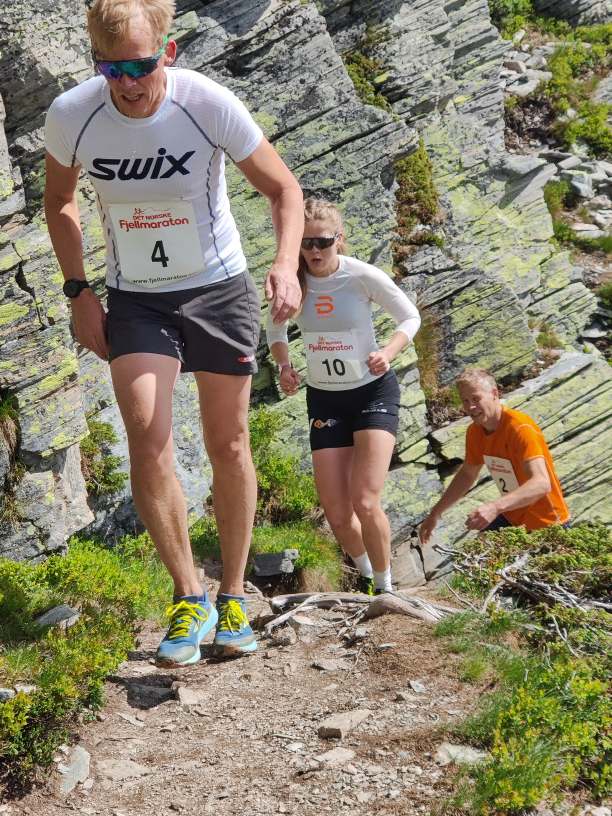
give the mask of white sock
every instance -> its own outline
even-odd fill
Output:
[[[371,564],[367,552],[365,552],[360,556],[356,557],[350,556],[353,562],[359,571],[362,576],[369,578],[373,577],[373,572]]]
[[[375,589],[379,589],[388,592],[393,591],[391,580],[391,569],[389,566],[387,569],[381,572],[374,571],[373,573],[375,586]]]

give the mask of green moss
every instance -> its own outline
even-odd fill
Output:
[[[560,181],[551,181],[546,184],[543,191],[545,201],[552,218],[558,217],[562,210],[571,205],[572,200],[571,187],[568,181],[562,180]]]
[[[78,373],[78,362],[75,354],[69,353],[59,364],[53,374],[42,379],[37,385],[37,394],[47,394],[52,393],[60,388]]]
[[[1,305],[0,306],[0,326],[6,325],[10,323],[15,323],[30,313],[30,307],[11,303],[6,303]]]
[[[357,47],[353,50],[349,51],[342,55],[346,69],[359,97],[364,103],[376,106],[391,113],[392,108],[387,99],[377,90],[376,85],[384,82],[389,75],[382,71],[383,65],[375,56],[376,47],[389,38],[388,30],[382,27],[368,26]]]
[[[395,174],[398,186],[396,193],[396,200],[398,224],[398,230],[401,241],[412,242],[413,230],[418,223],[431,224],[435,222],[439,214],[439,198],[433,178],[432,165],[422,139],[420,139],[417,149],[409,156],[395,162]]]
[[[0,171],[0,199],[7,198],[13,193],[14,189],[14,185],[12,177],[9,173],[4,171]]]
[[[598,297],[602,303],[607,309],[612,310],[612,282],[607,282],[609,283],[602,284],[596,291]]]

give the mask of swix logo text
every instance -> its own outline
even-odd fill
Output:
[[[185,166],[189,159],[194,155],[195,151],[188,151],[179,158],[167,153],[166,148],[158,148],[157,156],[140,158],[95,158],[92,163],[96,172],[90,170],[90,175],[96,178],[104,180],[121,180],[168,179],[176,173],[187,176],[191,171]]]
[[[333,296],[321,295],[317,299],[315,303],[315,308],[318,316],[323,317],[328,317],[334,310]]]

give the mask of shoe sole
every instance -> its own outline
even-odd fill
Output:
[[[201,657],[200,647],[202,641],[206,636],[216,625],[218,621],[218,614],[216,608],[212,607],[207,619],[202,626],[198,635],[198,648],[192,657],[184,661],[174,661],[168,658],[156,658],[155,665],[161,668],[179,668],[196,664],[200,661]]]
[[[213,651],[215,656],[219,658],[235,658],[248,655],[254,653],[257,649],[257,641],[254,641],[244,646],[228,644],[221,645],[213,644]]]

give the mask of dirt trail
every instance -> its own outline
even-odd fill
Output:
[[[205,645],[203,659],[198,665],[179,671],[160,670],[151,662],[162,632],[149,626],[140,633],[138,648],[108,682],[106,704],[97,721],[81,726],[78,742],[91,756],[88,778],[67,795],[57,793],[61,775],[54,770],[48,781],[22,799],[7,806],[4,813],[43,816],[64,816],[68,810],[89,816],[145,816],[180,813],[189,816],[240,814],[247,816],[286,814],[431,814],[434,801],[449,791],[451,770],[437,766],[434,754],[444,738],[440,726],[458,719],[474,706],[479,691],[456,680],[455,658],[444,651],[428,625],[402,616],[387,616],[366,623],[365,637],[350,645],[337,635],[343,613],[318,611],[307,615],[319,625],[299,624],[298,631],[285,627],[275,641],[263,641],[257,654],[230,662],[213,662]],[[340,740],[319,738],[319,724],[330,715],[354,709],[367,710],[372,714]],[[250,595],[251,618],[262,608],[262,601]],[[339,747],[346,752],[326,757],[321,755]],[[420,681],[419,694],[410,687],[410,681]]]

